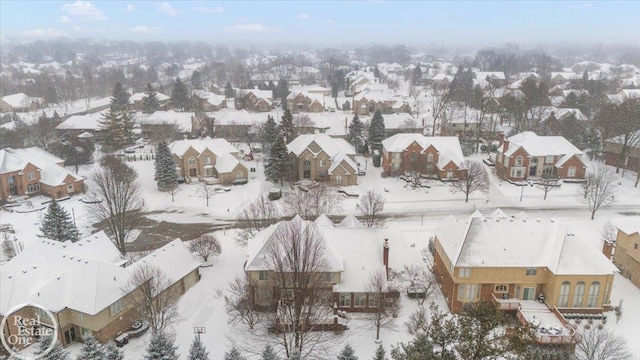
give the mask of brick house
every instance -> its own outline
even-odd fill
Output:
[[[194,136],[201,127],[201,123],[194,112],[177,112],[172,110],[164,111],[160,110],[148,115],[143,114],[138,118],[143,136],[149,138],[153,137],[156,132],[166,132],[166,127],[168,126],[175,127],[176,132],[175,136],[179,138],[181,136]]]
[[[385,85],[375,83],[362,88],[362,89],[358,94],[353,97],[353,112],[359,115],[364,116],[375,113],[378,109],[383,114],[402,113],[409,112],[409,104],[399,98]]]
[[[314,93],[307,91],[292,91],[286,98],[287,103],[287,107],[293,111],[298,112],[321,112],[325,111],[324,104],[324,93]]]
[[[227,101],[225,96],[216,94],[209,92],[201,90],[197,90],[193,92],[193,99],[198,102],[201,109],[206,112],[213,111],[218,111],[222,109],[227,107]]]
[[[273,103],[273,91],[269,90],[247,89],[243,89],[239,91],[242,95],[243,108],[245,109],[262,112],[266,112],[271,110]]]
[[[16,196],[44,194],[56,199],[84,192],[84,178],[77,175],[65,169],[63,160],[37,147],[14,149],[10,148],[0,149],[0,201],[6,201],[11,196]]]
[[[613,259],[614,264],[620,269],[622,275],[629,279],[635,285],[640,288],[640,219],[636,218],[619,223],[615,246],[615,251]]]
[[[143,93],[135,93],[130,96],[129,101],[130,106],[131,104],[131,109],[138,111],[143,111],[144,101],[148,96],[148,93],[141,92]],[[165,109],[169,105],[170,97],[162,93],[156,92],[156,93],[158,99],[158,103],[161,109]]]
[[[587,166],[581,161],[582,152],[562,136],[539,136],[532,132],[526,131],[505,139],[504,134],[498,134],[499,144],[495,163],[497,174],[502,179],[514,181],[519,181],[546,176],[557,177],[561,179],[584,179]]]
[[[628,149],[626,157],[621,161],[620,156],[625,140],[623,135],[618,136],[607,139],[604,142],[604,154],[605,164],[633,170],[639,169],[640,165],[640,130],[637,131],[633,132],[627,137],[626,142],[629,149]]]
[[[464,158],[458,138],[454,136],[448,137],[444,136],[430,137],[413,133],[397,134],[382,141],[382,166],[385,172],[391,175],[397,176],[406,172],[416,171],[422,174],[434,176],[444,181],[464,178],[467,171],[464,167]]]
[[[44,326],[53,327],[49,317],[38,306],[50,311],[56,319],[58,338],[64,347],[92,335],[102,343],[106,343],[128,330],[137,319],[132,304],[133,292],[124,292],[136,267],[149,264],[162,269],[171,284],[165,291],[174,291],[177,296],[182,295],[198,281],[200,264],[180,239],[176,239],[129,266],[124,267],[127,261],[104,233],[100,231],[75,243],[41,240],[24,249],[8,263],[3,265],[0,298],[0,318],[17,314],[32,316],[40,315]],[[6,326],[4,330],[5,339],[18,330],[13,326]]]
[[[341,186],[357,185],[357,177],[358,167],[355,161],[355,148],[345,140],[340,138],[333,138],[325,134],[310,134],[308,135],[300,135],[287,145],[288,150],[294,164],[295,171],[297,180],[309,179],[315,181],[325,181],[332,185]]]
[[[0,108],[1,112],[23,112],[34,111],[41,108],[45,106],[46,104],[43,98],[35,97],[30,97],[23,93],[14,94],[5,96],[0,99]]]
[[[192,178],[204,181],[208,178],[216,178],[223,184],[241,183],[248,181],[248,170],[244,165],[239,162],[239,151],[224,139],[220,138],[211,139],[207,137],[203,139],[187,139],[172,142],[169,147],[177,166],[178,177],[191,181]]]

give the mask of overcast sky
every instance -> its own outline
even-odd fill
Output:
[[[455,2],[421,1],[288,1],[79,1],[73,2],[0,0],[0,32],[3,39],[33,40],[59,37],[143,40],[186,40],[229,43],[238,41],[262,43],[285,42],[317,45],[371,43],[500,45],[509,42],[525,45],[565,42],[592,42],[640,44],[640,1],[563,1],[502,1],[498,2],[478,1]]]

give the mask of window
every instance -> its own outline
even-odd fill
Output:
[[[603,300],[603,304],[609,304],[610,302],[610,283],[607,283],[605,287],[605,291]]]
[[[596,307],[600,287],[600,283],[598,281],[592,282],[590,287],[587,299],[587,307]]]
[[[32,181],[36,179],[35,173],[33,172],[28,172],[27,175],[27,179],[30,181]]]
[[[351,295],[350,293],[348,294],[340,294],[339,299],[339,306],[342,307],[351,307]]]
[[[545,164],[552,164],[554,161],[554,157],[553,155],[549,155],[545,157]]]
[[[75,190],[73,184],[68,184],[67,187],[67,192],[70,193],[74,193]]]
[[[27,187],[27,193],[32,193],[41,191],[40,190],[40,185],[39,183],[35,183],[33,184],[28,184]]]
[[[84,320],[84,313],[83,313],[79,311],[75,312],[77,313],[78,318],[80,322],[83,322]]]
[[[560,288],[560,291],[558,303],[558,307],[567,307],[568,305],[569,295],[571,286],[570,282],[566,281],[564,282],[563,282]]]
[[[329,282],[335,282],[335,274],[330,272],[326,272],[328,273],[324,273],[324,281]]]
[[[499,292],[502,293],[507,292],[507,285],[496,285],[495,288],[495,292]]]
[[[191,166],[195,166],[196,164],[196,159],[192,157],[188,159],[188,165]]]
[[[240,171],[239,170],[236,174],[236,179],[239,180],[244,178],[243,173]]]
[[[538,158],[537,157],[533,157],[532,159],[531,157],[530,164],[533,165],[537,165],[538,161]]]
[[[522,167],[512,167],[510,170],[510,176],[513,177],[519,178],[523,177],[524,172],[524,168]]]
[[[354,295],[354,307],[365,307],[366,305],[366,294],[364,293],[357,293],[355,294]]]
[[[533,287],[526,287],[524,288],[523,289],[523,300],[533,300],[535,296],[535,288]]]
[[[429,153],[427,156],[427,162],[434,162],[434,157],[433,153]]]
[[[462,278],[466,278],[470,277],[470,268],[458,268],[458,277]]]
[[[417,154],[414,152],[413,151],[410,155],[410,160],[411,162],[415,162],[417,159]]]
[[[400,164],[398,163],[393,163],[392,166],[392,171],[398,171],[400,168]]]
[[[585,289],[585,283],[581,281],[582,282],[578,282],[576,286],[574,291],[574,295],[572,307],[582,307]]]
[[[369,299],[369,307],[371,308],[375,308],[379,307],[380,302],[379,301],[379,295],[375,294],[370,294]]]
[[[515,166],[522,166],[523,164],[523,157],[521,156],[517,156],[515,162]]]
[[[48,322],[52,321],[51,317],[49,316],[47,312],[46,312],[42,309],[38,307],[34,307],[35,309],[36,315],[42,320],[46,322]]]
[[[204,168],[204,176],[207,177],[211,177],[213,174],[213,169],[208,167]]]
[[[526,276],[536,276],[537,274],[537,268],[527,268],[526,271]]]
[[[638,250],[639,246],[638,243],[635,243],[634,246],[634,250]]]
[[[327,166],[325,164],[326,161],[324,159],[320,159],[319,162],[319,167],[323,167]]]
[[[574,178],[576,175],[576,167],[572,166],[568,168],[567,177],[572,178]]]
[[[80,331],[81,329],[81,335],[83,339],[87,339],[87,338],[92,336],[92,331],[90,329],[82,328],[81,326]]]
[[[321,179],[322,178],[326,177],[327,174],[326,170],[320,170],[318,171],[318,175]]]
[[[259,280],[264,281],[268,280],[269,276],[268,271],[259,271]]]
[[[342,176],[340,175],[336,175],[335,180],[336,184],[342,184]]]
[[[459,284],[461,285],[458,285],[458,300],[461,301],[467,302],[474,301],[476,298],[478,286],[474,284],[467,285],[463,284]]]
[[[123,307],[122,300],[117,300],[117,301],[110,305],[109,310],[110,310],[110,314],[111,316],[115,315],[121,311],[122,311]]]

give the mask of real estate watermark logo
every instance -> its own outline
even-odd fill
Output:
[[[47,355],[53,349],[57,342],[58,338],[58,324],[53,314],[49,310],[42,306],[34,303],[23,303],[12,308],[3,318],[0,324],[0,339],[4,347],[14,358],[24,360],[34,360],[39,359]],[[37,354],[28,353],[19,351],[27,347],[35,344],[46,337],[52,339],[48,347]]]

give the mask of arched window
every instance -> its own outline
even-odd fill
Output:
[[[596,307],[600,287],[600,283],[598,281],[592,282],[590,287],[587,299],[587,307]]]
[[[518,166],[522,166],[523,164],[523,157],[521,156],[517,156],[516,158],[515,165]]]
[[[410,156],[410,160],[411,162],[415,162],[417,159],[417,155],[415,151],[411,153]]]
[[[564,282],[563,282],[560,288],[560,292],[558,302],[558,307],[567,307],[568,305],[570,290],[571,286],[570,282],[566,281]]]
[[[582,307],[583,300],[585,291],[585,283],[581,281],[577,283],[574,292],[573,304],[572,307]]]

